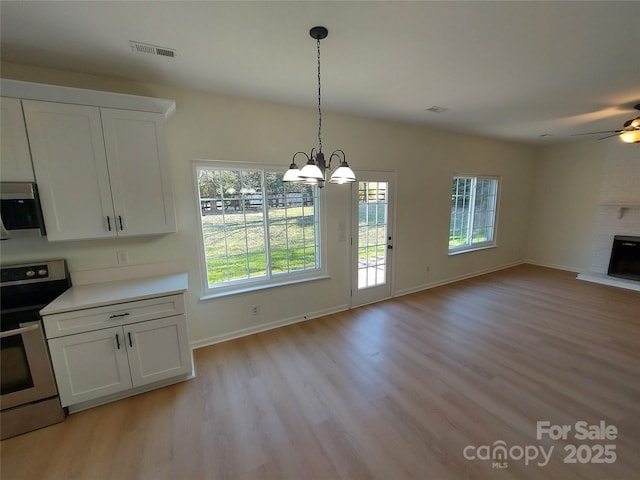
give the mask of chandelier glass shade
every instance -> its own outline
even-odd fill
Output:
[[[326,38],[328,34],[328,30],[324,27],[320,26],[316,26],[311,29],[309,33],[311,37],[315,39],[317,43],[317,68],[318,90],[318,149],[312,148],[309,156],[304,152],[299,151],[294,154],[289,168],[284,175],[283,182],[292,182],[316,185],[323,188],[327,173],[331,171],[331,163],[334,159],[340,162],[338,167],[331,175],[328,181],[331,183],[343,184],[356,181],[355,175],[352,169],[348,165],[344,151],[338,149],[333,152],[326,162],[322,147],[322,121],[321,98],[320,53],[320,40]],[[296,158],[299,154],[306,158],[306,163],[300,170],[296,163]]]
[[[620,134],[621,140],[626,143],[640,143],[640,117],[638,117],[629,121],[624,124],[625,128]]]

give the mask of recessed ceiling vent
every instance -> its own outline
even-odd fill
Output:
[[[147,44],[135,41],[128,41],[133,52],[139,52],[168,57],[172,58],[176,56],[176,51],[174,49]]]
[[[426,111],[427,111],[440,114],[441,113],[443,113],[449,111],[449,109],[447,108],[437,106],[433,106],[426,109]]]

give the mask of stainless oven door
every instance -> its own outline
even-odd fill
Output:
[[[0,332],[1,354],[1,393],[0,402],[2,410],[57,395],[57,390],[40,320],[20,324],[18,328],[12,330]]]

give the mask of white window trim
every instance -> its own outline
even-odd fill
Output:
[[[216,287],[214,292],[211,292],[213,289],[206,288],[212,293],[205,293],[199,297],[199,301],[204,301],[236,295],[256,292],[272,288],[285,286],[320,280],[328,279],[332,278],[326,274],[320,274],[315,271],[313,275],[302,275],[291,278],[295,275],[293,274],[284,281],[274,281],[263,284],[259,284],[258,282],[253,282],[249,285],[241,287],[240,284],[234,284],[232,290],[230,286],[220,287]],[[228,291],[226,287],[229,287]]]
[[[484,250],[496,248],[499,246],[495,244],[485,244],[477,246],[470,247],[466,246],[464,247],[460,247],[455,250],[450,250],[448,254],[450,256],[458,255],[472,252],[480,250]]]
[[[266,164],[254,162],[250,162],[195,159],[192,163],[193,194],[195,207],[196,223],[198,230],[198,252],[201,287],[201,301],[239,294],[243,294],[266,289],[330,278],[327,271],[327,263],[325,197],[323,189],[319,189],[318,200],[319,216],[318,220],[319,256],[319,268],[310,271],[276,274],[270,278],[255,280],[240,280],[216,287],[210,288],[208,284],[208,275],[206,264],[201,208],[199,200],[198,168],[228,169],[239,170],[243,169],[276,171],[283,170],[284,166],[277,164]]]
[[[498,220],[499,218],[500,193],[502,180],[501,176],[491,175],[467,174],[454,174],[452,179],[459,178],[470,178],[496,180],[496,201],[493,226],[493,236],[491,241],[477,243],[470,245],[466,244],[458,247],[448,247],[448,256],[452,256],[482,250],[492,249],[497,247]],[[451,223],[451,213],[449,216],[449,228]],[[472,196],[475,200],[475,190]]]

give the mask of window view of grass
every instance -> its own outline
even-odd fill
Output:
[[[200,168],[198,173],[200,200],[202,211],[202,229],[209,287],[245,280],[258,280],[319,267],[317,196],[315,186],[283,184],[282,173],[257,170],[233,170]]]
[[[388,200],[387,195],[387,182],[359,182],[359,214],[358,237],[358,289],[371,287],[384,283],[386,279],[387,229]]]
[[[210,285],[220,283],[252,278],[267,277],[267,258],[263,211],[256,212],[236,212],[220,214],[203,215],[202,219],[208,279]],[[305,269],[316,264],[315,221],[313,209],[300,207],[286,209],[270,208],[269,215],[271,254],[271,272],[275,274]],[[310,243],[304,239],[312,239]]]

